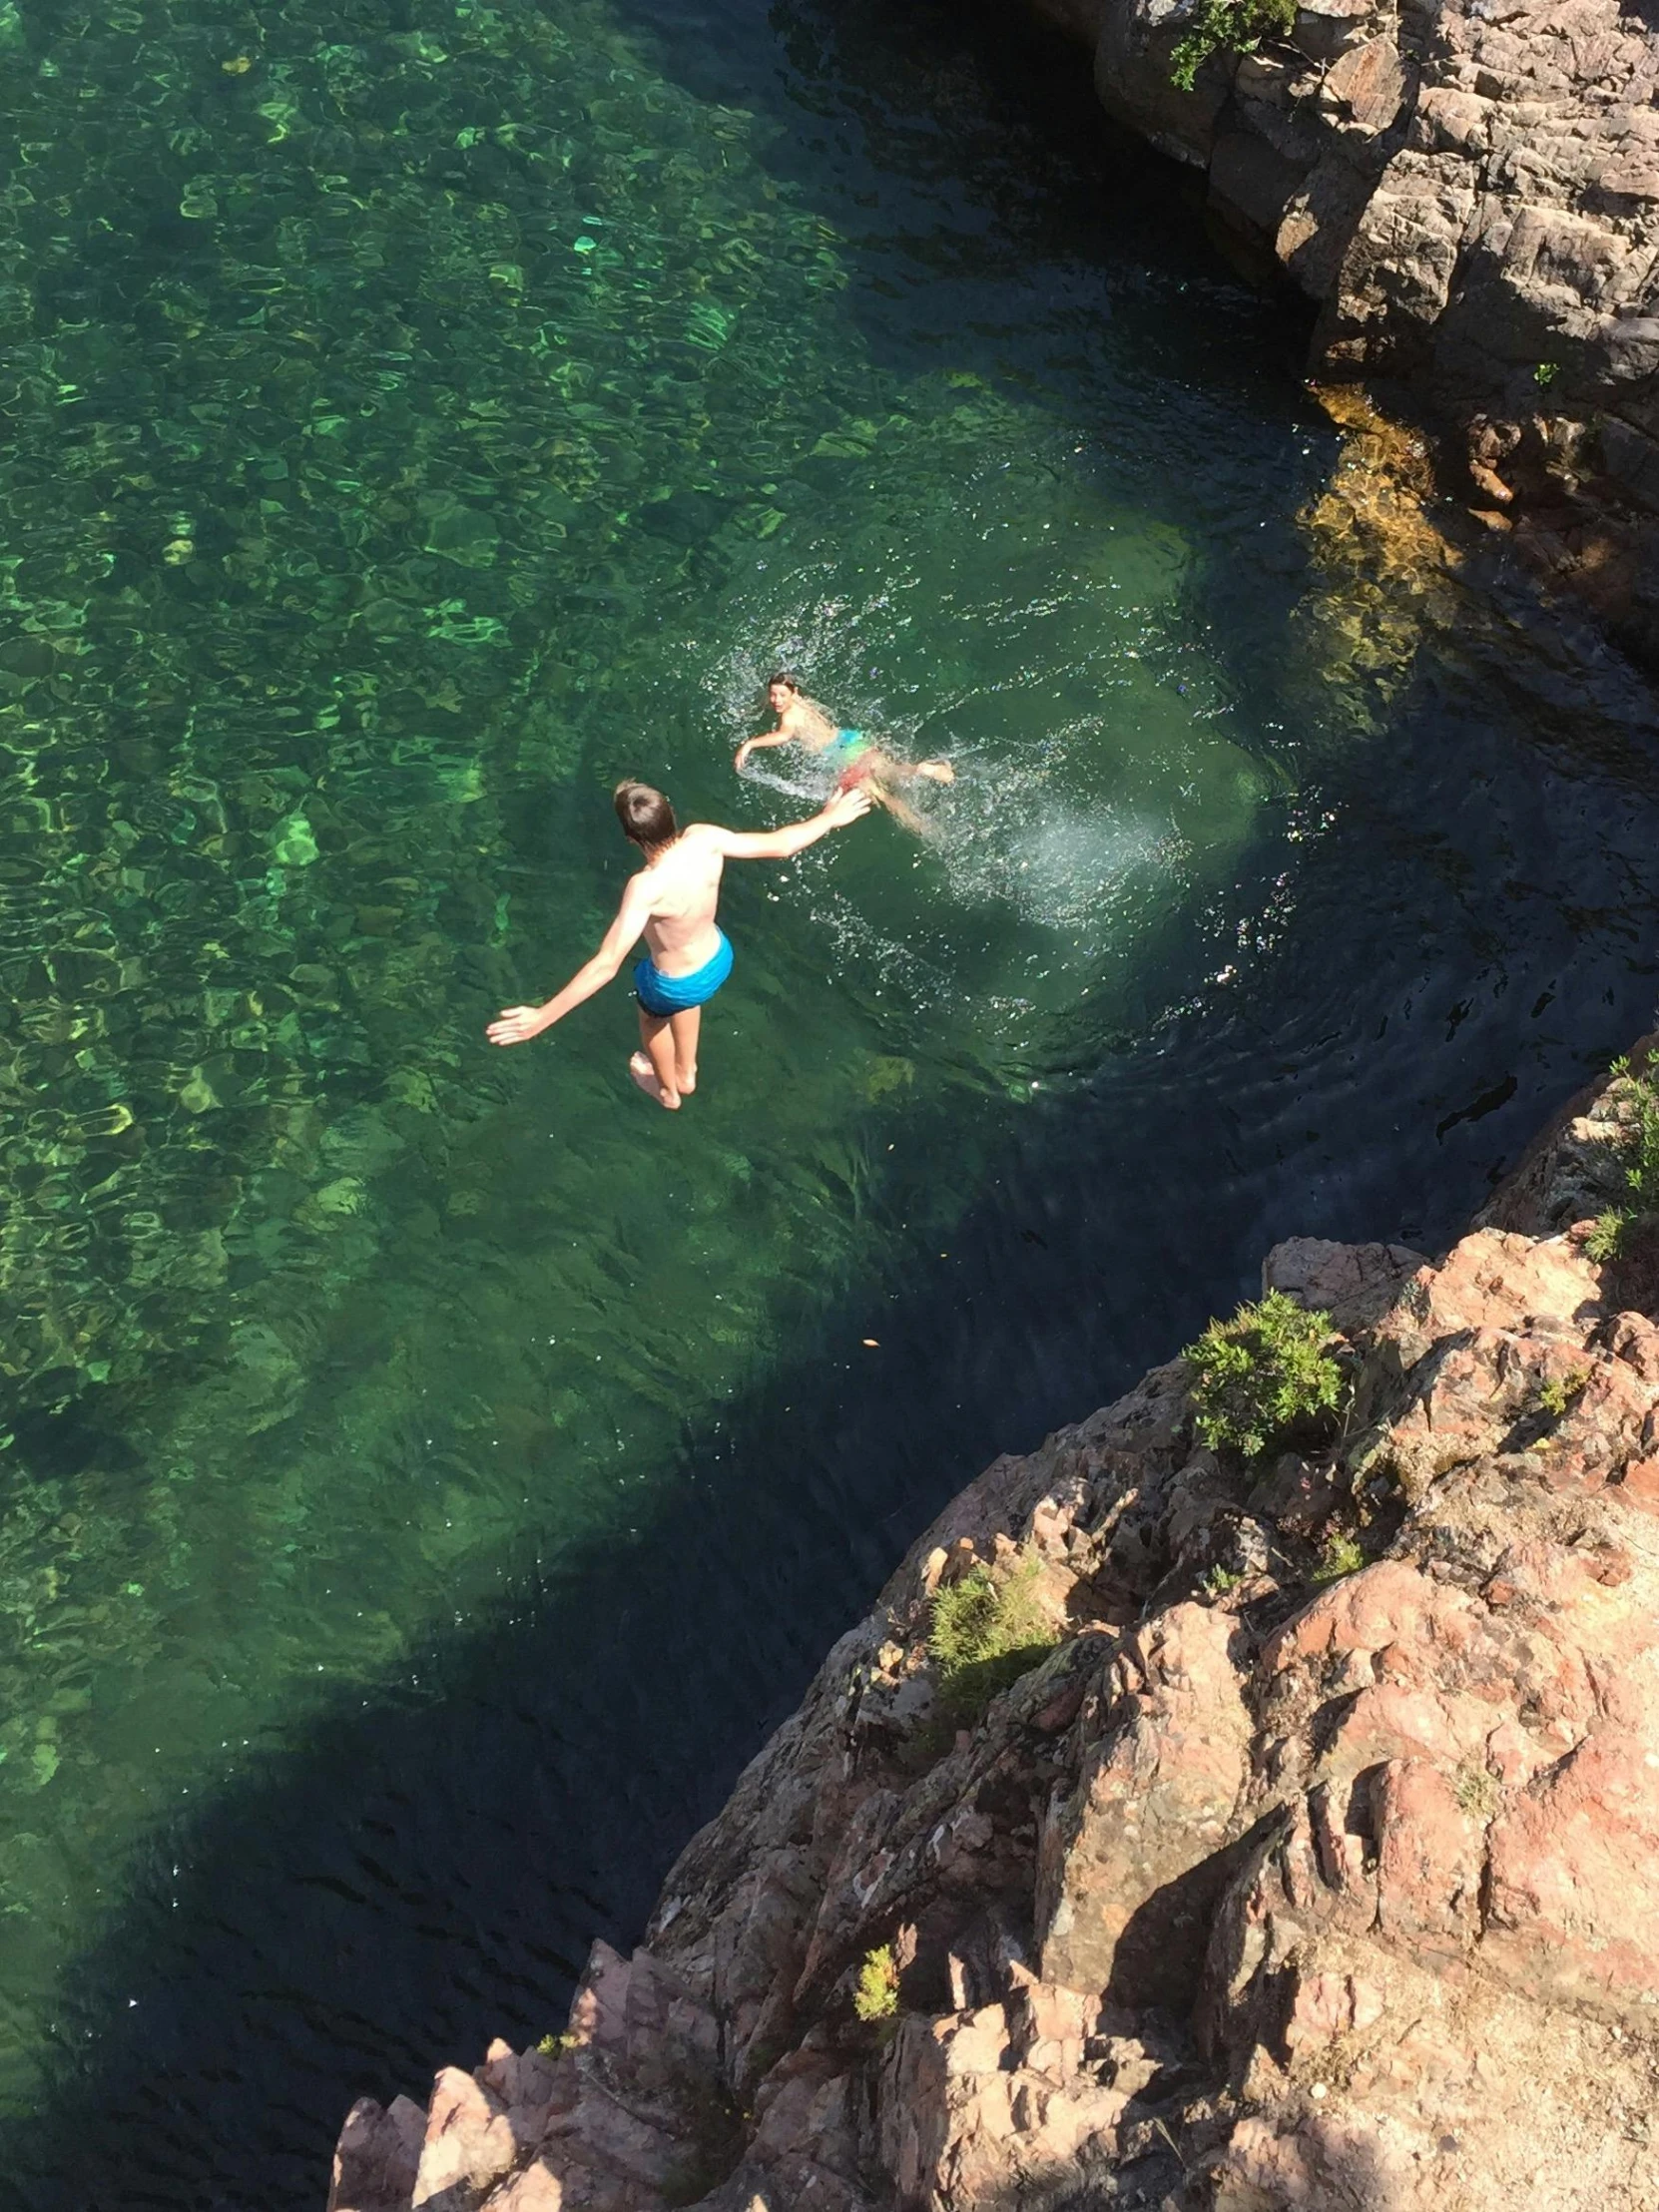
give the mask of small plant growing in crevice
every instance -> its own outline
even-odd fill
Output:
[[[1243,1572],[1217,1564],[1203,1577],[1201,1586],[1206,1594],[1214,1598],[1223,1597],[1242,1584],[1245,1578]]]
[[[1648,1075],[1634,1075],[1626,1058],[1613,1063],[1609,1101],[1618,1132],[1616,1143],[1629,1196],[1625,1204],[1611,1208],[1598,1217],[1585,1244],[1586,1253],[1598,1263],[1628,1257],[1637,1233],[1659,1226],[1659,1090]]]
[[[1201,1338],[1184,1353],[1194,1372],[1193,1397],[1198,1435],[1211,1448],[1233,1448],[1254,1459],[1271,1445],[1311,1431],[1331,1429],[1348,1393],[1343,1369],[1329,1349],[1332,1336],[1330,1314],[1306,1312],[1282,1292],[1274,1291],[1257,1304],[1243,1304],[1230,1322],[1212,1321]]]
[[[1000,1576],[982,1564],[933,1593],[926,1646],[935,1671],[940,1711],[946,1719],[965,1724],[977,1718],[994,1696],[1036,1665],[1060,1639],[1034,1601],[1033,1590],[1040,1563],[1035,1558]]]
[[[1495,1816],[1501,1804],[1501,1787],[1497,1780],[1482,1763],[1469,1759],[1458,1767],[1454,1782],[1454,1792],[1459,1808],[1472,1817],[1488,1823]]]
[[[550,2033],[543,2036],[535,2046],[538,2053],[546,2058],[555,2059],[577,2046],[580,2039],[574,2032],[567,2031],[562,2033]]]
[[[1589,1371],[1580,1369],[1573,1369],[1563,1376],[1549,1378],[1539,1385],[1535,1395],[1538,1410],[1557,1420],[1562,1418],[1589,1381]]]
[[[1559,363],[1540,361],[1534,366],[1533,375],[1535,383],[1545,389],[1554,382],[1559,372]]]
[[[893,1947],[889,1942],[869,1951],[860,1964],[852,1999],[854,2013],[859,2020],[868,2023],[890,2020],[896,2016],[899,2003],[899,1975]]]
[[[1347,1531],[1333,1530],[1328,1534],[1312,1577],[1316,1584],[1324,1585],[1343,1579],[1367,1565],[1366,1554],[1357,1539]]]
[[[1239,54],[1254,53],[1266,37],[1287,37],[1295,26],[1296,0],[1201,0],[1171,52],[1169,78],[1178,91],[1192,91],[1199,71],[1212,56],[1223,51]]]

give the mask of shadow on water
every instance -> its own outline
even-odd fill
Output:
[[[401,1687],[335,1707],[298,1754],[248,1774],[206,1812],[166,1833],[67,1985],[54,2092],[5,2155],[17,2200],[41,2211],[319,2205],[331,2133],[355,2094],[421,2090],[437,2063],[475,2060],[493,2032],[521,2043],[553,2029],[589,1941],[635,1937],[668,1864],[932,1510],[998,1449],[1029,1447],[1059,1415],[1082,1415],[1246,1289],[1265,1243],[1297,1232],[1443,1240],[1587,1063],[1649,1018],[1655,969],[1634,942],[1659,916],[1659,879],[1634,884],[1631,856],[1659,826],[1652,766],[1633,786],[1548,763],[1475,715],[1471,699],[1426,681],[1399,705],[1389,767],[1317,856],[1294,931],[1255,960],[1231,1013],[1204,1007],[1137,1048],[1105,1052],[1091,1084],[1029,1107],[939,1260],[918,1281],[862,1285],[667,1470],[636,1540],[570,1553],[485,1623],[433,1639]],[[923,1188],[950,1133],[913,1127],[895,1159],[895,1189]],[[1507,857],[1479,875],[1460,864],[1457,790],[1472,817],[1471,847]],[[1357,905],[1355,888],[1387,851],[1387,905]]]
[[[892,241],[916,242],[930,232],[931,282],[963,277],[969,271],[952,218],[975,209],[973,270],[987,238],[1003,257],[999,276],[1017,276],[1039,242],[1056,262],[1071,254],[1092,265],[1121,252],[1125,299],[1142,290],[1162,295],[1185,280],[1240,285],[1225,266],[1226,234],[1206,232],[1203,180],[1113,124],[1095,97],[1086,50],[1040,20],[972,0],[956,8],[915,0],[898,12],[868,0],[828,7],[806,0],[741,0],[739,5],[683,7],[670,0],[620,0],[617,15],[648,42],[653,63],[702,100],[742,105],[777,122],[760,155],[776,180],[841,216],[843,245],[879,264]],[[1290,283],[1274,287],[1287,369],[1303,361],[1315,306]],[[848,292],[846,306],[870,344],[892,343],[895,323],[878,285]],[[859,141],[884,174],[882,200],[846,192],[846,143]],[[1012,176],[1023,188],[1009,198],[996,189]]]
[[[828,7],[806,0],[751,0],[683,8],[673,0],[619,0],[617,11],[662,71],[699,99],[743,107],[767,120],[754,155],[781,188],[820,210],[835,229],[837,254],[858,278],[839,297],[868,360],[896,370],[936,367],[942,345],[989,376],[1033,374],[1031,362],[1012,365],[980,303],[1015,286],[1043,305],[1075,303],[1081,310],[1066,334],[1078,383],[1105,353],[1104,318],[1120,320],[1133,334],[1126,348],[1146,376],[1176,375],[1188,389],[1197,363],[1208,388],[1258,391],[1276,411],[1304,372],[1316,306],[1293,284],[1272,279],[1253,256],[1247,277],[1226,232],[1205,217],[1203,180],[1113,124],[1094,95],[1089,57],[1079,45],[1029,15],[971,0],[957,8],[916,0],[897,11],[872,0]],[[1309,430],[1327,459],[1336,451],[1323,415],[1308,407]],[[1037,375],[1066,375],[1065,352],[1056,348]],[[873,169],[881,179],[880,196],[855,188]]]

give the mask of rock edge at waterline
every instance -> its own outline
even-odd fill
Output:
[[[1214,0],[1030,0],[1035,10],[1091,49],[1099,98],[1116,120],[1205,175],[1209,205],[1232,228],[1267,250],[1321,308],[1311,367],[1316,378],[1379,377],[1403,383],[1459,433],[1475,513],[1494,531],[1515,531],[1529,560],[1589,604],[1628,648],[1659,660],[1659,36],[1640,13],[1613,0],[1298,0],[1249,53],[1218,49],[1184,93],[1170,81],[1176,52]]]
[[[1616,1126],[1603,1085],[1548,1130],[1477,1226],[1437,1263],[1398,1247],[1291,1241],[1268,1256],[1265,1284],[1332,1316],[1356,1389],[1338,1442],[1248,1465],[1196,1444],[1188,1365],[1161,1367],[1118,1402],[981,1474],[927,1531],[676,1868],[632,1959],[597,1944],[561,2038],[438,2075],[429,2104],[358,2102],[339,2140],[329,2212],[1006,2212],[1142,2204],[1170,2212],[1645,2212],[1659,2200],[1659,2146],[1650,2139],[1659,2069],[1659,1331],[1573,1228],[1619,1195]],[[926,1635],[935,1593],[984,1567],[1014,1578],[1046,1649],[975,1718],[943,1709]]]

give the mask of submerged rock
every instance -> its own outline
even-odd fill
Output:
[[[927,1531],[679,1864],[631,1960],[597,1944],[561,2040],[439,2075],[429,2105],[358,2103],[339,2140],[329,2212],[662,2212],[671,2204],[721,2212],[958,2212],[1140,2203],[1171,2211],[1637,2212],[1659,2200],[1659,2152],[1649,2138],[1659,2060],[1659,1327],[1611,1301],[1614,1279],[1552,1224],[1567,1190],[1600,1190],[1618,1123],[1582,1099],[1470,1234],[1437,1262],[1399,1248],[1293,1241],[1269,1256],[1264,1283],[1334,1317],[1356,1383],[1342,1435],[1252,1464],[1201,1445],[1182,1361],[1025,1457],[998,1460]],[[1025,1670],[965,1717],[930,1628],[946,1594],[974,1574],[1020,1594],[1060,1639],[1030,1642]]]

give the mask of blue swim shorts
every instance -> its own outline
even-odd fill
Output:
[[[673,976],[662,973],[648,957],[641,960],[633,972],[638,1001],[647,1013],[660,1019],[700,1006],[712,998],[732,973],[734,957],[732,947],[724,932],[717,930],[719,945],[713,956],[697,970],[685,975]]]

